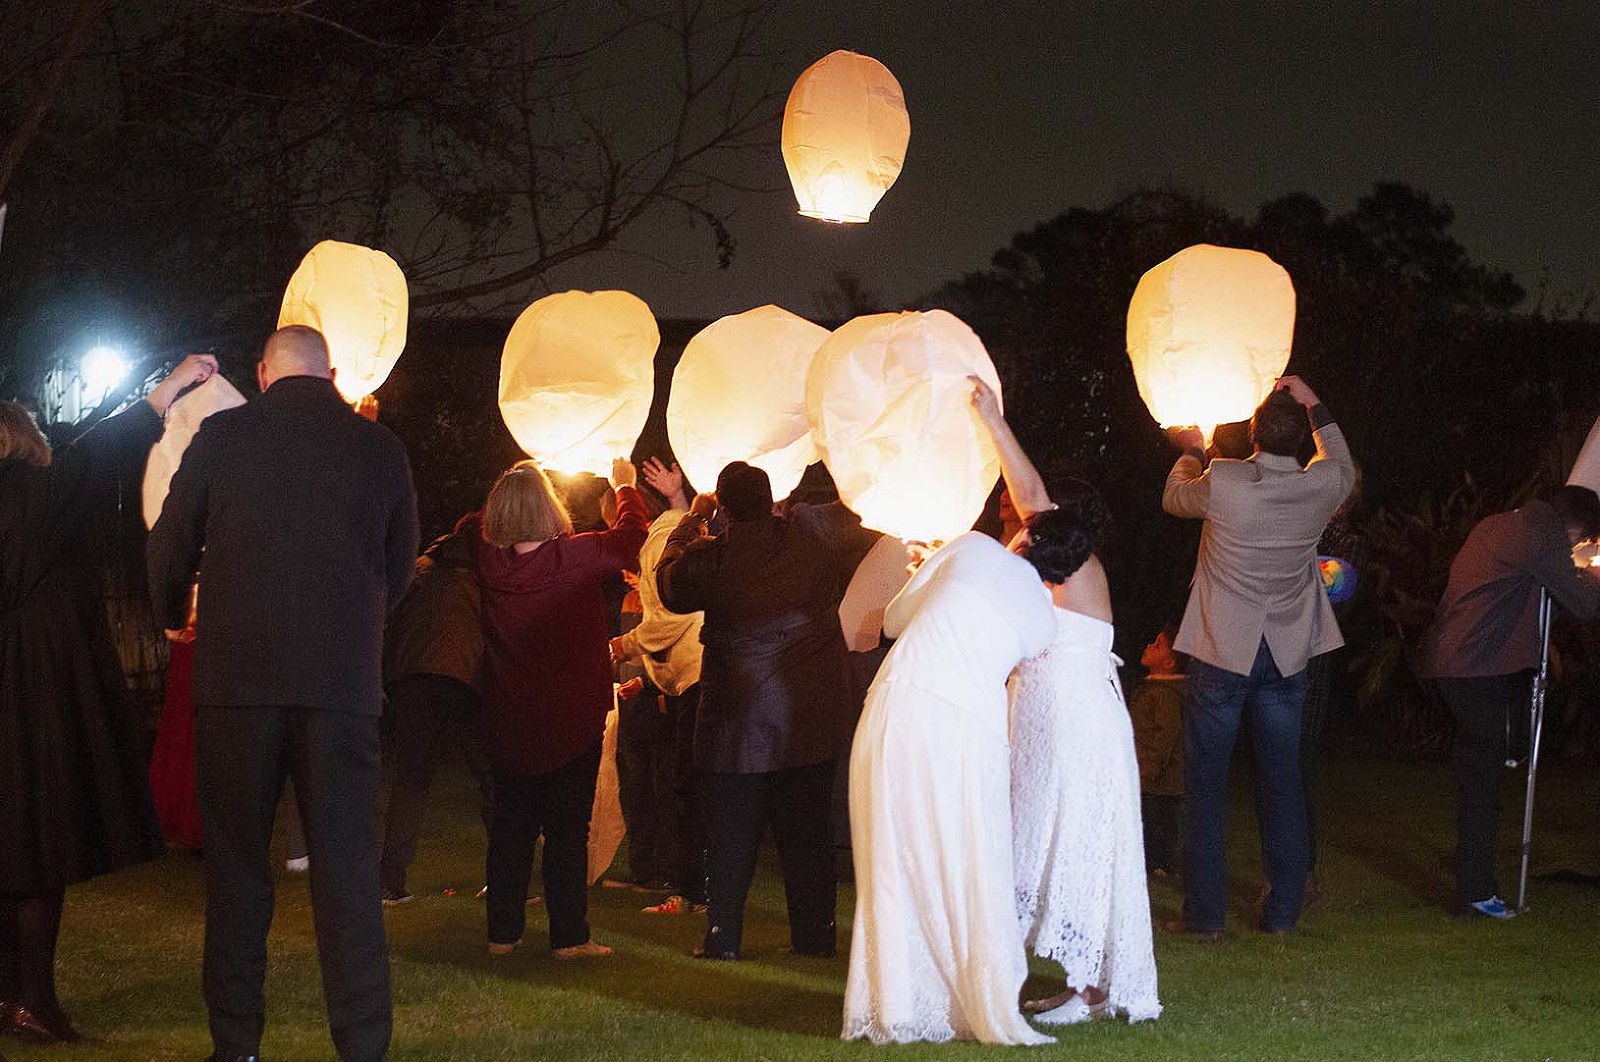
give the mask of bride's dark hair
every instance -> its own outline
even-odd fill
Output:
[[[1099,545],[1109,522],[1109,513],[1097,490],[1085,480],[1072,479],[1060,483],[1051,496],[1058,508],[1034,514],[1026,523],[1029,541],[1023,553],[1046,583],[1061,584],[1080,568]]]

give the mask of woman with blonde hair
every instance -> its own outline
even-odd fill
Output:
[[[55,453],[24,408],[13,402],[0,402],[0,853],[0,1029],[45,1042],[79,1040],[58,999],[54,981],[54,959],[66,886],[154,857],[163,849],[146,781],[141,738],[126,699],[125,683],[105,618],[96,560],[86,532],[115,502],[118,476],[136,476],[161,431],[161,417],[182,389],[211,377],[217,367],[210,355],[192,355],[147,397]]]
[[[628,460],[617,459],[610,477],[617,494],[617,518],[609,530],[574,535],[569,515],[545,472],[533,461],[521,461],[506,471],[490,491],[474,540],[484,622],[483,699],[485,736],[496,797],[486,869],[489,952],[504,955],[520,944],[525,924],[525,900],[538,837],[544,835],[543,876],[551,948],[561,959],[607,955],[612,950],[591,940],[586,919],[588,834],[606,715],[613,701],[608,614],[601,581],[608,574],[635,567],[649,527],[645,500],[636,487],[636,470]]]

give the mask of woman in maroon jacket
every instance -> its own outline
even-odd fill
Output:
[[[525,900],[538,836],[544,834],[543,874],[551,947],[561,958],[606,955],[612,950],[591,940],[586,919],[588,832],[606,715],[613,701],[607,612],[600,581],[606,575],[635,565],[648,528],[645,500],[635,486],[637,470],[627,460],[615,460],[610,480],[617,489],[618,517],[605,532],[573,534],[569,516],[543,471],[532,461],[519,462],[500,477],[488,496],[477,541],[477,569],[482,590],[485,739],[494,776],[496,806],[491,827],[486,873],[489,952],[504,955],[520,944],[525,924]]]

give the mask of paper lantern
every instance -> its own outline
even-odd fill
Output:
[[[901,172],[911,129],[901,87],[891,72],[874,58],[839,49],[807,68],[796,81],[786,103],[781,138],[783,155],[802,215],[832,222],[866,223],[872,210]]]
[[[1597,420],[1588,433],[1566,482],[1570,485],[1579,486],[1600,492],[1600,420]]]
[[[162,436],[149,453],[143,483],[143,514],[147,528],[152,528],[160,515],[173,477],[191,441],[205,419],[215,412],[243,405],[246,400],[230,382],[219,374],[215,374],[186,392],[169,407]]]
[[[654,355],[659,344],[659,330],[650,309],[640,298],[623,291],[570,291],[543,297],[524,310],[510,330],[503,352],[499,384],[499,404],[503,420],[520,447],[546,468],[564,473],[608,475],[613,458],[629,456],[649,413],[654,389]]]
[[[807,381],[807,412],[812,434],[846,505],[861,516],[864,525],[908,541],[942,541],[969,529],[979,516],[999,474],[999,455],[971,407],[969,373],[981,377],[1000,395],[999,378],[981,341],[963,322],[943,310],[859,316],[838,329],[818,351]]]
[[[1295,293],[1288,273],[1268,256],[1254,251],[1203,244],[1189,247],[1143,274],[1129,305],[1126,334],[1127,346],[1141,398],[1162,427],[1199,426],[1209,439],[1215,425],[1248,419],[1287,367],[1292,343],[1295,314]]]
[[[407,282],[398,265],[386,253],[359,245],[328,240],[315,244],[291,277],[284,296],[278,326],[305,325],[318,329],[327,341],[337,389],[351,404],[374,391],[386,380],[403,351],[406,340],[409,307]]]
[[[666,414],[667,430],[673,453],[690,481],[698,490],[711,491],[722,468],[731,461],[746,461],[768,472],[775,501],[786,498],[798,484],[806,467],[817,459],[805,413],[806,376],[817,349],[829,336],[828,330],[779,307],[770,305],[719,319],[696,335],[688,344],[674,372]]]
[[[876,542],[857,567],[839,607],[840,623],[847,647],[852,652],[866,652],[879,646],[886,608],[909,580],[909,565],[913,557],[904,542],[886,534]]]

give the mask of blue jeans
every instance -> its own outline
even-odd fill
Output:
[[[1263,929],[1292,929],[1299,917],[1311,857],[1300,762],[1300,724],[1306,686],[1306,671],[1283,677],[1263,640],[1249,675],[1231,673],[1196,659],[1188,667],[1185,736],[1189,844],[1184,913],[1186,928],[1193,933],[1223,930],[1227,906],[1226,831],[1228,771],[1242,714],[1249,711],[1258,779],[1262,858],[1270,890],[1263,915]]]

